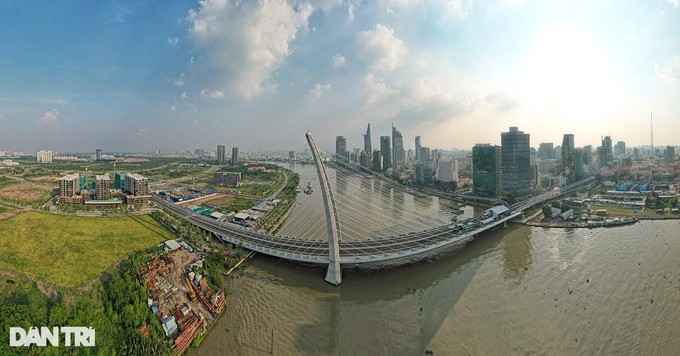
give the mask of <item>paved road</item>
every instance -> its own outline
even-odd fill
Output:
[[[325,235],[316,240],[305,240],[292,237],[276,236],[265,234],[227,222],[219,222],[211,218],[196,214],[187,209],[175,205],[158,196],[154,196],[154,201],[195,225],[219,235],[223,240],[236,244],[241,244],[248,249],[281,258],[305,262],[324,264],[328,263],[329,250]],[[411,233],[361,241],[339,241],[341,264],[353,264],[372,263],[410,257],[438,249],[473,237],[481,232],[492,228],[522,214],[518,212],[490,225],[480,226],[475,230],[468,232],[454,233],[448,225]]]

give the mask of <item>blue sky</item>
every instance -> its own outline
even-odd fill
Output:
[[[422,135],[424,146],[468,149],[476,143],[500,143],[500,133],[512,125],[530,133],[533,147],[542,142],[560,142],[563,133],[574,133],[576,145],[597,144],[603,134],[632,145],[649,144],[649,115],[654,111],[655,145],[680,145],[680,2],[676,0],[635,1],[415,0],[219,1],[43,2],[0,1],[0,149],[23,150],[93,151],[95,146],[110,151],[213,149],[215,145],[240,146],[243,150],[304,149],[304,133],[310,129],[322,146],[332,149],[335,135],[347,136],[349,147],[360,147],[366,123],[371,122],[375,146],[379,135],[389,135],[392,122],[404,133],[406,147],[413,147],[413,136]]]

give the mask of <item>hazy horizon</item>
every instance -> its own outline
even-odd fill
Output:
[[[184,151],[199,148],[214,150],[217,144],[240,147],[243,151],[300,150],[305,147],[304,133],[310,129],[321,146],[332,149],[336,135],[346,136],[348,148],[362,147],[366,123],[371,123],[374,147],[382,135],[389,135],[392,122],[402,132],[406,149],[414,146],[414,137],[419,134],[425,147],[470,149],[476,143],[500,144],[500,134],[513,125],[531,135],[531,147],[547,141],[560,146],[563,133],[574,133],[576,146],[600,145],[600,137],[608,135],[630,147],[650,144],[650,112],[654,112],[654,146],[680,145],[674,134],[680,131],[680,7],[678,0],[636,1],[564,1],[546,2],[522,0],[476,1],[472,0],[434,1],[404,0],[238,1],[224,0],[163,3],[114,2],[0,3],[0,18],[5,26],[0,35],[5,50],[0,55],[0,129],[0,150],[27,151],[93,152],[97,146],[108,152]]]

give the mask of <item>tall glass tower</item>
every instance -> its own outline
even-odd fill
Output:
[[[517,198],[529,195],[531,187],[530,156],[530,135],[521,131],[516,127],[510,127],[508,132],[502,132],[501,137],[502,182],[502,187],[505,195],[510,195]]]

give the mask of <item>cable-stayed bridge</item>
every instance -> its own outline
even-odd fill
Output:
[[[316,176],[314,187],[320,190],[321,199],[314,193],[314,203],[308,195],[302,195],[297,199],[309,199],[304,206],[294,207],[293,214],[276,235],[227,222],[223,222],[195,213],[189,209],[176,205],[155,194],[153,201],[195,225],[218,236],[224,241],[239,245],[250,250],[280,258],[305,263],[327,265],[326,281],[336,285],[342,283],[341,268],[364,265],[373,266],[406,263],[419,260],[452,246],[470,240],[483,231],[495,228],[521,215],[523,209],[555,197],[556,192],[532,198],[530,205],[516,205],[513,210],[504,208],[496,209],[501,213],[471,217],[463,223],[451,223],[455,208],[448,208],[434,197],[419,197],[412,195],[409,188],[349,162],[328,163],[324,161],[311,135],[307,133],[306,137],[313,156]]]

